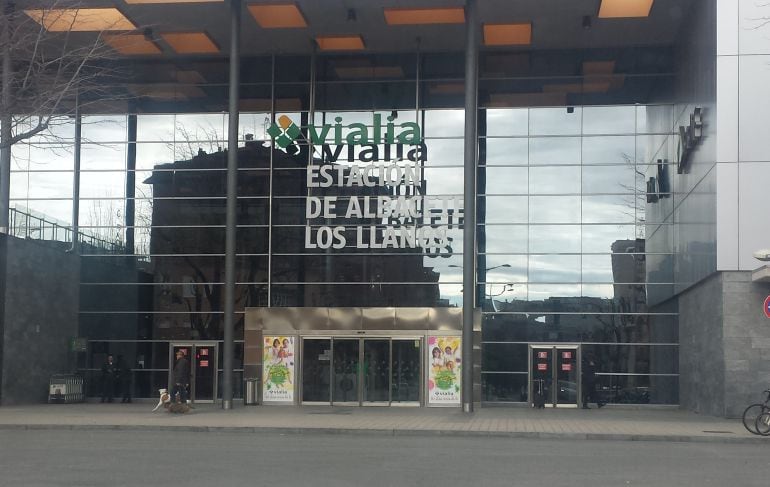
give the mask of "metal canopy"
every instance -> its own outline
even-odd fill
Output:
[[[327,36],[359,34],[363,36],[367,52],[414,52],[418,40],[422,51],[463,51],[464,24],[390,26],[386,24],[383,9],[389,7],[413,8],[418,7],[463,7],[463,0],[422,0],[418,2],[401,0],[295,0],[308,23],[308,28],[262,29],[244,7],[241,39],[243,56],[270,54],[306,54],[313,51],[316,36]],[[655,0],[650,17],[625,19],[597,19],[600,0],[478,0],[480,23],[500,23],[533,22],[533,44],[512,49],[523,50],[620,48],[634,46],[661,46],[674,44],[680,32],[691,18],[689,10],[697,7],[692,0]],[[119,9],[144,32],[150,32],[163,51],[161,58],[180,57],[160,37],[160,33],[172,32],[205,31],[220,47],[219,57],[227,57],[229,42],[229,1],[206,3],[128,4],[121,0],[106,2],[99,0],[83,0],[78,6],[104,7],[113,5]],[[41,6],[37,0],[18,0],[19,9]],[[243,1],[244,5],[276,2],[264,0]],[[583,27],[583,16],[591,16],[591,28]],[[89,38],[90,33],[76,33],[76,37]]]

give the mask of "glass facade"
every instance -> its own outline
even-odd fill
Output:
[[[643,53],[619,52],[612,73],[575,76],[575,69],[607,53],[545,52],[531,55],[495,53],[482,56],[479,101],[477,204],[477,305],[482,311],[482,400],[492,402],[528,402],[529,346],[534,343],[578,343],[582,354],[597,359],[601,386],[610,402],[677,404],[677,314],[649,299],[672,280],[650,274],[648,262],[671,262],[672,250],[663,239],[652,254],[645,243],[652,235],[670,234],[670,222],[648,211],[652,195],[659,206],[672,203],[670,186],[650,190],[648,176],[674,173],[658,144],[672,135],[673,109],[663,95],[671,83],[668,49],[651,49]],[[250,307],[472,307],[462,299],[464,109],[461,54],[432,54],[243,58],[238,163],[236,314],[236,385],[242,375],[244,310]],[[74,202],[78,204],[81,263],[80,335],[90,341],[79,367],[94,372],[107,353],[123,355],[134,367],[135,395],[150,396],[167,382],[170,344],[198,340],[222,342],[223,319],[227,139],[225,62],[201,60],[173,65],[147,63],[132,71],[145,84],[175,81],[167,91],[134,98],[124,111],[84,114],[79,198],[73,201],[74,120],[60,120],[55,141],[45,137],[14,145],[11,188],[13,233],[34,239],[70,242]],[[343,180],[365,166],[416,170],[415,185],[309,185],[308,166],[331,166]],[[344,214],[362,196],[373,198],[423,197],[419,213]],[[419,126],[418,143],[344,144],[363,130],[373,134],[376,123]],[[285,116],[302,134],[283,149],[268,131]],[[309,212],[317,200],[336,200],[337,215]],[[413,230],[398,234],[401,245],[378,246],[391,228]],[[347,237],[343,243],[324,229],[334,227]],[[341,245],[324,248],[325,238]],[[425,245],[402,244],[411,238]]]

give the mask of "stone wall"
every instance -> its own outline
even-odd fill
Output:
[[[770,320],[763,314],[763,301],[770,293],[770,283],[751,283],[751,272],[722,272],[723,292],[723,323],[725,370],[725,417],[739,417],[747,405],[762,400],[761,390],[770,388]]]
[[[739,417],[747,405],[762,399],[761,391],[770,387],[770,319],[766,318],[762,309],[763,300],[770,292],[770,284],[751,282],[751,272],[736,271],[717,273],[682,294],[679,301],[680,345],[680,403],[683,408],[710,415],[729,417]]]
[[[720,416],[724,416],[725,365],[723,352],[722,301],[722,276],[718,272],[689,289],[679,297],[679,338],[680,404],[682,408],[700,413]]]
[[[69,347],[69,340],[77,335],[78,327],[79,277],[79,258],[65,251],[65,246],[58,243],[19,239],[2,235],[3,245],[6,249],[5,298],[3,320],[2,384],[0,390],[0,404],[36,403],[46,401],[49,379],[52,374],[73,372],[74,362]]]

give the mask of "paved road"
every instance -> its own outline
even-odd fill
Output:
[[[300,486],[422,486],[439,487],[462,486],[592,486],[767,486],[770,475],[770,445],[635,442],[443,437],[388,437],[365,434],[345,435],[321,434],[299,435],[290,434],[105,431],[40,431],[0,430],[0,486],[144,486],[264,486],[277,487]]]

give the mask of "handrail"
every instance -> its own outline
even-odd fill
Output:
[[[15,208],[10,208],[9,221],[9,235],[21,238],[50,241],[72,242],[72,227],[61,223],[43,215],[38,215]],[[110,254],[121,254],[125,253],[125,247],[120,243],[110,241],[95,235],[90,234],[83,231],[78,231],[80,245],[90,252]]]

